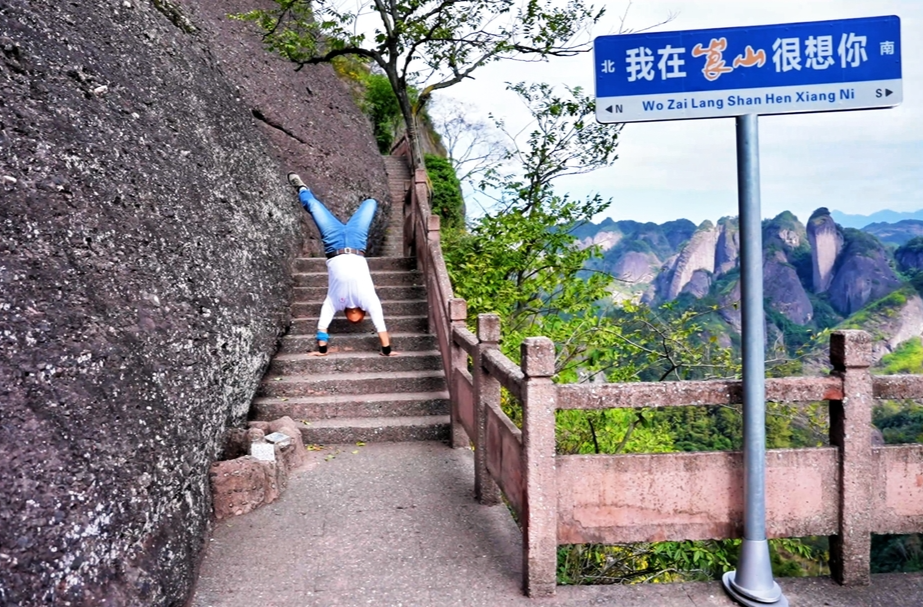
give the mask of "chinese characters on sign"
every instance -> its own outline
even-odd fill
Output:
[[[825,69],[834,63],[833,52],[833,36],[810,36],[802,42],[800,38],[777,38],[772,46],[772,58],[776,72],[786,72],[790,70],[801,70],[803,57],[805,69]],[[705,49],[700,42],[691,51],[691,57],[707,56],[702,72],[709,81],[717,80],[722,74],[731,72],[737,67],[763,66],[766,60],[766,53],[764,49],[755,50],[747,45],[745,53],[737,56],[731,66],[726,66],[722,56],[727,47],[727,39],[723,37],[719,39],[713,39]],[[650,48],[639,47],[626,50],[626,72],[629,83],[640,78],[652,81],[655,77],[654,67],[654,54]],[[856,68],[869,59],[866,53],[867,37],[845,32],[837,48],[841,68]],[[660,79],[686,77],[686,72],[680,70],[686,63],[684,57],[686,48],[674,48],[668,45],[656,51],[661,58],[657,64]],[[882,55],[894,55],[894,41],[880,42]],[[602,64],[603,73],[616,73],[615,61],[605,60]]]
[[[888,106],[900,103],[900,21],[896,16],[875,18],[725,29],[600,37],[596,41],[597,118],[604,122],[707,117],[748,113],[775,113]],[[771,107],[747,111],[739,108],[758,105]]]

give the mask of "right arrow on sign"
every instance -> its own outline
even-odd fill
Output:
[[[886,97],[891,95],[894,92],[886,88],[885,91],[885,95]]]

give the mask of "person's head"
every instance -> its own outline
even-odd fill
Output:
[[[361,308],[352,308],[346,307],[344,313],[348,321],[355,323],[361,322],[364,319],[365,313]]]

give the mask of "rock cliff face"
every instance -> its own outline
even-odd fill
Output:
[[[681,293],[687,293],[698,299],[700,299],[709,293],[712,283],[712,274],[704,270],[695,270],[692,274],[688,282],[682,288]]]
[[[582,249],[586,249],[597,244],[603,252],[609,250],[621,240],[622,234],[618,232],[606,231],[601,231],[594,235],[578,241],[577,246]]]
[[[739,237],[739,227],[737,218],[722,218],[719,222],[717,244],[716,242],[715,264],[714,273],[719,276],[724,274],[738,266],[740,246]]]
[[[794,323],[801,325],[807,325],[813,317],[813,307],[807,294],[801,284],[795,270],[788,262],[783,252],[778,251],[766,259],[764,263],[764,296],[772,308],[781,313]]]
[[[740,281],[738,279],[727,292],[719,295],[718,299],[720,316],[730,325],[734,332],[740,334],[742,326],[742,319],[740,307],[741,291]]]
[[[806,229],[791,212],[785,211],[764,224],[763,233],[764,248],[768,250],[781,250],[785,252],[787,260],[791,261],[790,256],[792,252],[804,246],[809,246]]]
[[[633,251],[620,256],[615,265],[611,267],[611,273],[616,279],[630,283],[649,283],[654,277],[657,271],[659,264],[659,260],[651,253],[645,253]]]
[[[834,266],[843,246],[843,236],[826,208],[820,208],[814,212],[807,226],[807,233],[812,251],[813,277],[813,292],[818,293],[826,292],[832,282]]]
[[[902,271],[917,271],[923,269],[923,237],[917,237],[910,240],[896,250],[894,256],[899,266]]]
[[[696,271],[703,270],[711,273],[715,270],[716,247],[718,239],[718,229],[709,221],[702,224],[677,257],[671,273],[672,275],[666,289],[662,296],[664,301],[671,301],[679,295],[690,281]]]
[[[211,510],[207,471],[220,452],[224,429],[244,418],[263,371],[289,318],[290,263],[302,245],[302,211],[284,178],[292,166],[341,214],[366,196],[384,197],[384,169],[366,124],[328,68],[297,72],[259,51],[259,38],[222,15],[254,3],[195,0],[47,2],[0,0],[0,401],[3,411],[0,429],[0,605],[182,605],[188,593]]]
[[[902,343],[914,337],[923,335],[923,301],[918,294],[913,294],[907,299],[905,304],[896,316],[888,317],[889,322],[884,333],[889,336],[885,342],[877,341],[873,343],[873,360],[878,361],[886,354],[892,352]]]
[[[902,283],[896,276],[891,268],[885,251],[877,240],[856,230],[848,229],[852,240],[844,250],[835,275],[830,284],[829,292],[831,305],[845,317],[859,310],[867,304],[883,297],[901,287]]]

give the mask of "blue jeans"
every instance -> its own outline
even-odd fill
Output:
[[[368,233],[377,208],[377,201],[373,199],[365,199],[345,225],[340,221],[307,189],[300,189],[299,194],[300,200],[305,209],[310,213],[321,235],[326,254],[332,253],[339,249],[350,248],[365,250],[367,245]]]

